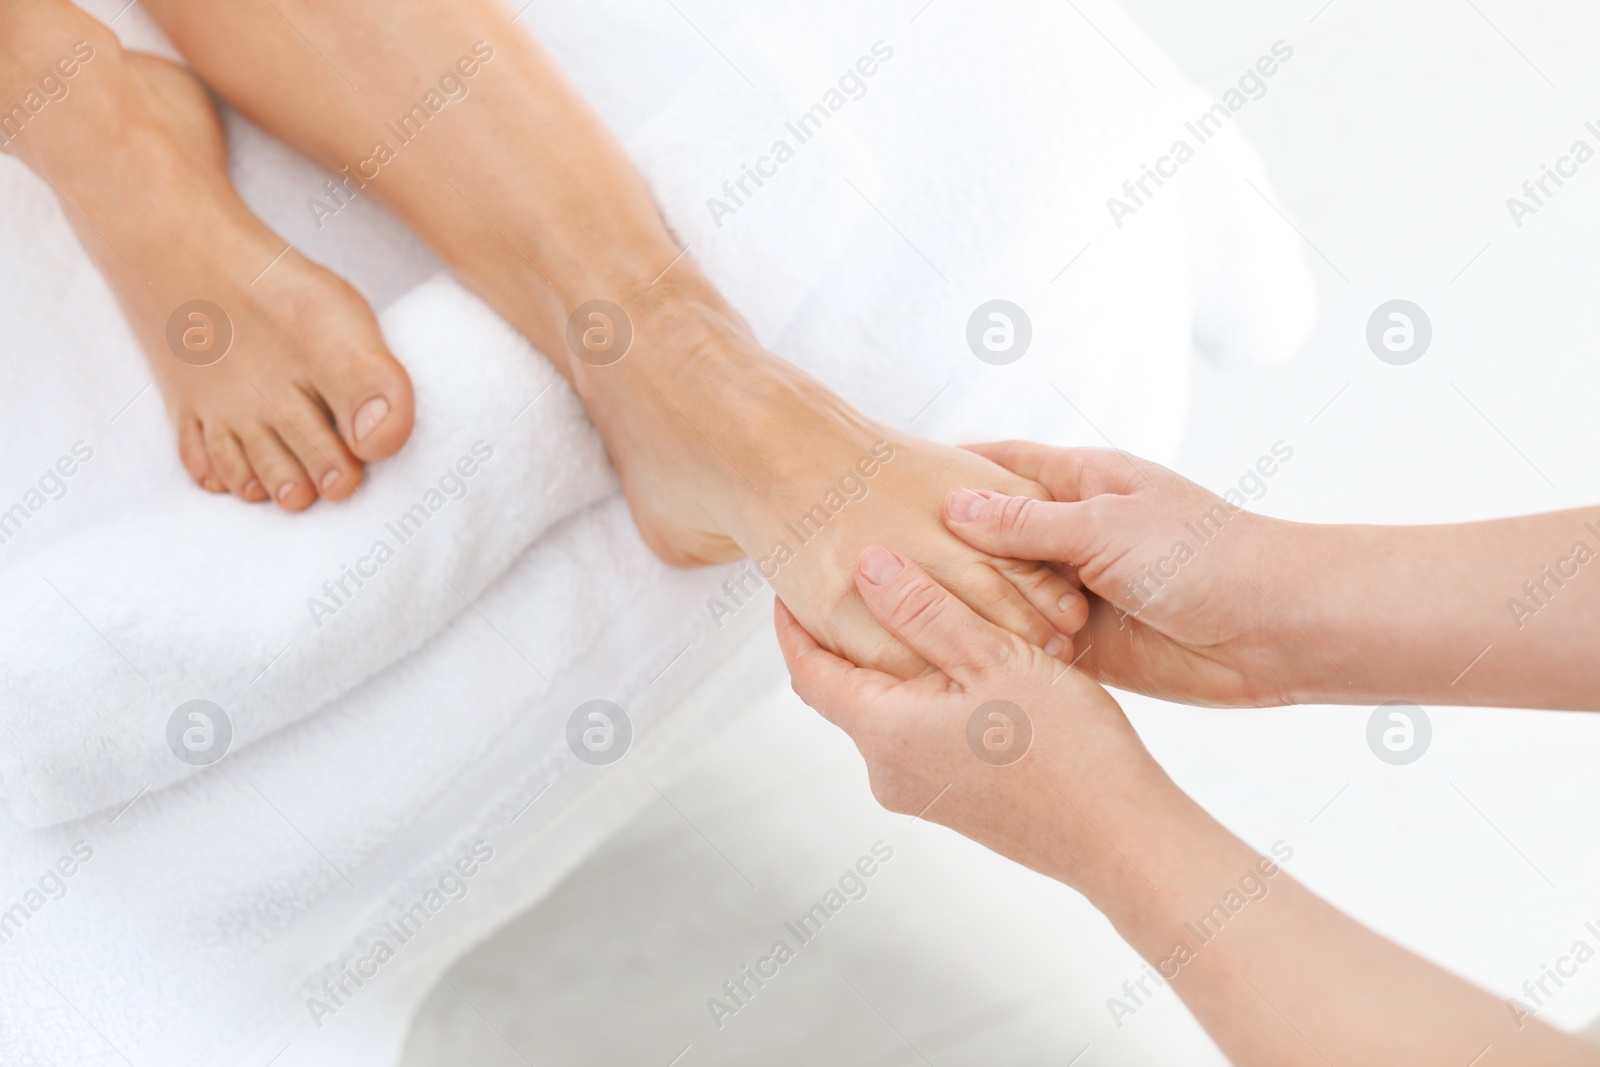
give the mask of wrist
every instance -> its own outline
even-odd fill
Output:
[[[1107,864],[1099,879],[1080,889],[1129,944],[1154,965],[1181,963],[1185,955],[1182,946],[1197,949],[1196,933],[1214,914],[1219,904],[1231,913],[1264,893],[1260,886],[1278,874],[1276,865],[1237,838],[1169,781],[1169,788],[1154,796],[1139,816],[1138,831],[1120,843],[1115,865]]]
[[[1252,672],[1271,681],[1270,703],[1280,705],[1348,701],[1354,697],[1352,667],[1337,656],[1349,624],[1346,591],[1354,585],[1355,560],[1348,554],[1342,527],[1260,518],[1261,536],[1252,547],[1251,586],[1245,593],[1257,600],[1257,623]]]
[[[1290,547],[1279,564],[1272,594],[1285,617],[1284,647],[1290,668],[1292,702],[1298,704],[1346,704],[1381,699],[1382,680],[1374,665],[1399,651],[1393,641],[1407,638],[1403,606],[1388,599],[1395,586],[1392,563],[1398,561],[1403,571],[1413,566],[1391,528],[1322,524],[1295,524]],[[1398,624],[1399,630],[1388,637],[1382,635]]]
[[[1058,687],[1073,695],[1071,709],[1054,730],[1035,734],[1035,751],[1028,758],[1033,780],[1026,785],[1028,821],[1041,829],[1034,845],[1041,852],[1037,862],[1023,861],[1082,893],[1108,915],[1122,902],[1144,898],[1160,880],[1152,873],[1164,850],[1197,810],[1150,753],[1116,702],[1099,686],[1069,672]]]

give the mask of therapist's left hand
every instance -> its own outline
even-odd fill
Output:
[[[1129,871],[1116,844],[1148,833],[1152,815],[1180,793],[1149,755],[1118,705],[1101,686],[1057,658],[984,620],[903,556],[872,546],[860,556],[854,580],[865,602],[883,626],[934,667],[910,681],[854,665],[819,646],[780,601],[776,607],[778,637],[798,695],[852,737],[867,764],[873,795],[888,809],[942,823],[996,851],[1096,897],[1112,889]]]

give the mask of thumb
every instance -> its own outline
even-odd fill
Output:
[[[871,611],[890,632],[953,681],[981,673],[1009,660],[1018,639],[986,620],[936,582],[922,568],[899,554],[877,546],[869,546],[857,561],[856,588]],[[1047,649],[1052,656],[1060,652],[1057,647]]]
[[[992,555],[1010,558],[1079,564],[1086,562],[1098,537],[1085,502],[1057,502],[960,488],[949,491],[943,504],[946,527],[967,543]]]

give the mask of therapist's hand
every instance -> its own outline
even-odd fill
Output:
[[[972,447],[981,455],[1045,486],[1056,502],[955,489],[945,499],[946,526],[976,548],[995,554],[1053,562],[1094,594],[1088,626],[1076,637],[1080,668],[1107,684],[1185,703],[1219,706],[1290,704],[1315,652],[1282,613],[1301,602],[1309,585],[1292,574],[1299,526],[1246,512],[1167,469],[1112,450],[1054,448],[1027,442],[1005,442]]]
[[[876,619],[934,668],[912,681],[855,666],[818,646],[779,601],[776,608],[779,636],[797,693],[850,735],[866,760],[874,794],[890,809],[939,822],[1084,894],[1189,1006],[1231,1062],[1243,1067],[1324,1067],[1328,1064],[1403,1064],[1421,1067],[1598,1067],[1596,1049],[1545,1024],[1531,1007],[1501,1000],[1403,949],[1337,911],[1228,831],[1185,796],[1155,765],[1111,696],[1081,673],[983,619],[900,556],[869,546],[859,559],[854,583]],[[1277,860],[1292,859],[1294,848],[1279,840],[1270,850]],[[1121,1009],[1130,1013],[1144,1002],[1136,997]]]
[[[779,600],[776,609],[777,631],[797,694],[852,737],[866,761],[873,794],[886,808],[940,823],[1099,900],[1146,885],[1122,853],[1160,824],[1163,810],[1187,802],[1151,758],[1114,699],[1091,679],[1006,630],[989,623],[931,579],[920,567],[883,548],[870,547],[860,557],[854,582],[878,622],[934,667],[908,681],[850,663],[819,646]]]

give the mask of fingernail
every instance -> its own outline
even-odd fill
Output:
[[[291,495],[295,492],[296,486],[292,481],[286,481],[279,486],[276,493],[277,499],[281,502],[286,502]]]
[[[354,435],[358,442],[370,435],[386,417],[390,410],[390,406],[387,400],[381,396],[370,400],[359,409],[354,420]]]
[[[947,497],[947,510],[952,520],[959,522],[973,522],[980,515],[986,502],[985,498],[972,490],[964,489],[957,489],[950,492]]]
[[[903,568],[904,564],[896,555],[881,547],[874,546],[865,550],[859,565],[863,577],[872,585],[883,585],[896,576]]]
[[[1057,657],[1065,647],[1065,640],[1058,635],[1051,638],[1044,647],[1044,652],[1051,657]]]
[[[247,497],[251,497],[261,490],[260,482],[256,479],[252,477],[245,485],[241,491],[241,495]]]
[[[342,477],[341,473],[336,469],[330,469],[322,478],[319,484],[322,492],[325,494],[332,491]]]
[[[1058,600],[1058,610],[1063,613],[1067,613],[1076,610],[1081,598],[1080,594],[1074,593],[1066,593]]]

